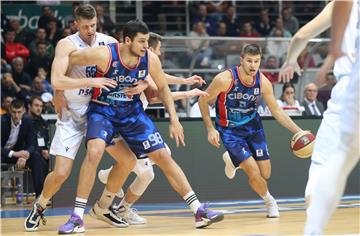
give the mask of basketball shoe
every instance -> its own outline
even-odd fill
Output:
[[[26,231],[37,231],[40,223],[40,220],[42,220],[42,224],[44,225],[46,224],[46,220],[43,214],[46,208],[42,208],[39,203],[35,203],[30,213],[26,219],[24,223],[24,227]]]
[[[267,218],[279,218],[280,216],[278,206],[275,199],[274,199],[270,201],[265,203],[267,210]]]
[[[121,228],[128,227],[129,224],[122,218],[116,214],[116,213],[111,207],[107,209],[101,208],[100,207],[98,204],[98,202],[97,201],[91,209],[90,208],[89,214],[94,218],[99,219],[108,223],[114,226]]]
[[[108,177],[110,172],[112,168],[112,166],[109,168],[104,170],[100,170],[98,173],[98,177],[100,181],[100,182],[106,185],[107,183]],[[122,187],[116,194],[116,195],[118,198],[122,198],[124,197],[124,193]]]
[[[59,227],[58,234],[68,234],[81,233],[85,232],[85,229],[83,221],[76,213],[72,213],[72,214],[68,222],[63,225]]]
[[[224,152],[222,156],[223,160],[225,163],[225,174],[229,179],[233,179],[236,173],[236,171],[239,167],[236,168],[233,163],[228,152]]]
[[[201,205],[198,209],[195,215],[195,227],[198,228],[203,228],[208,226],[212,224],[223,220],[224,218],[224,214],[220,212],[216,211],[209,210],[208,208],[208,204],[204,203],[206,204],[201,204]]]
[[[143,217],[139,216],[136,209],[134,208],[127,208],[124,206],[120,206],[120,207],[116,209],[117,215],[121,217],[127,221],[129,225],[135,225],[146,224],[147,222],[147,220]]]

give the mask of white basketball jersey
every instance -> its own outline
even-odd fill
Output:
[[[82,110],[86,109],[91,98],[92,94],[92,88],[89,87],[85,88],[65,90],[64,93],[69,105],[69,107],[78,110],[81,106]],[[67,37],[70,41],[72,41],[78,50],[91,47],[95,47],[103,45],[106,45],[111,42],[110,37],[104,34],[100,33],[96,33],[96,39],[93,45],[89,45],[83,41],[80,37],[78,32],[74,34]],[[67,76],[75,79],[78,78],[92,78],[96,77],[96,65],[90,66],[75,66],[77,65],[71,67],[68,71]]]
[[[359,39],[357,39],[357,32],[359,21],[359,0],[354,0],[351,12],[348,23],[345,30],[342,42],[341,49],[346,55],[336,60],[334,67],[334,74],[337,78],[341,78],[344,75],[349,75],[355,62],[356,52],[359,47]]]

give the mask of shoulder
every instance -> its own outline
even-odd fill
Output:
[[[1,120],[3,124],[4,123],[10,122],[10,116],[7,112],[7,114],[1,116]],[[6,126],[2,126],[2,128],[8,127]]]
[[[74,43],[68,38],[64,38],[62,39],[57,43],[56,48],[56,52],[57,54],[62,53],[70,52],[77,49],[76,48],[76,47]]]

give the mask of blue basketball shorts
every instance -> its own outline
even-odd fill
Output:
[[[242,131],[244,131],[241,126],[235,127],[230,128],[217,125],[216,129],[219,131],[221,138],[226,150],[227,150],[235,167],[239,166],[242,162],[246,160],[251,156],[257,161],[267,160],[271,158],[270,157],[263,129],[259,129],[247,134]]]
[[[86,141],[97,138],[99,138],[105,141],[107,145],[114,145],[113,139],[120,134],[137,157],[142,157],[149,153],[165,147],[164,141],[156,127],[152,121],[143,110],[138,110],[138,113],[131,116],[124,117],[120,119],[117,119],[113,117],[109,118],[105,113],[94,111],[90,110],[88,113],[88,119],[87,128]]]

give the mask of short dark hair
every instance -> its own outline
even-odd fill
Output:
[[[38,100],[42,102],[43,103],[44,103],[40,96],[34,95],[30,97],[29,102],[28,104],[31,105],[33,104],[34,100]]]
[[[148,41],[149,47],[155,48],[156,46],[157,48],[158,43],[162,41],[162,37],[158,34],[152,32],[151,31],[149,35],[149,39]]]
[[[124,27],[123,30],[123,41],[125,41],[125,38],[128,37],[132,40],[136,37],[137,33],[148,34],[149,32],[148,25],[147,27],[146,23],[138,19],[134,20],[132,20],[127,22]]]
[[[244,56],[245,54],[256,55],[262,55],[262,51],[259,45],[255,44],[246,44],[242,49],[241,56]]]
[[[24,106],[24,101],[19,99],[16,99],[12,101],[10,108],[14,108],[16,109],[23,108]]]
[[[96,11],[94,7],[92,5],[88,4],[82,4],[76,8],[74,15],[75,19],[78,20],[81,18],[87,19],[90,20],[96,17]]]

